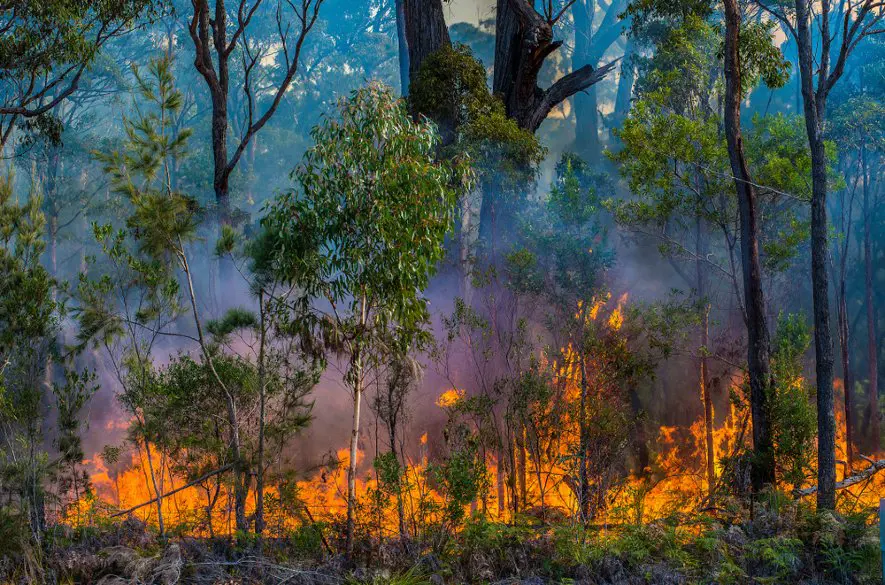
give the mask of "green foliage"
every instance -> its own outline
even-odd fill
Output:
[[[174,86],[171,57],[151,60],[146,77],[134,66],[139,98],[147,105],[138,108],[136,118],[123,117],[123,126],[126,138],[122,148],[109,153],[95,152],[95,157],[100,161],[111,180],[113,190],[124,197],[131,207],[126,224],[140,251],[152,259],[166,260],[171,256],[180,263],[183,245],[195,237],[200,208],[193,198],[176,190],[171,171],[173,161],[185,158],[191,130],[178,128],[175,121],[183,106],[183,95]]]
[[[223,339],[238,330],[243,330],[252,329],[258,326],[258,319],[254,313],[248,309],[237,307],[228,310],[221,319],[207,321],[206,326],[206,330],[213,336],[219,339]]]
[[[280,278],[298,285],[306,298],[323,298],[333,305],[341,325],[363,339],[370,320],[374,331],[382,331],[394,323],[407,330],[418,326],[427,319],[426,301],[421,294],[443,253],[443,239],[451,227],[455,202],[461,189],[466,187],[467,168],[460,163],[435,162],[435,151],[439,139],[429,122],[414,122],[389,89],[379,85],[371,85],[340,101],[338,117],[328,118],[312,131],[315,142],[294,174],[301,188],[284,194],[271,205],[262,223],[273,254],[273,265]],[[337,328],[328,333],[335,336],[345,333]],[[361,315],[361,302],[366,304],[366,314]]]
[[[45,218],[41,210],[41,196],[34,191],[21,206],[13,197],[13,184],[11,176],[0,176],[0,363],[5,363],[10,352],[24,340],[36,340],[48,335],[53,325],[52,315],[56,308],[51,296],[53,283],[48,273],[38,261],[45,247],[43,237]],[[0,374],[4,370],[0,365]]]
[[[412,110],[437,122],[440,128],[444,156],[469,155],[481,182],[494,182],[502,191],[513,191],[534,178],[535,170],[547,153],[532,133],[522,129],[506,115],[503,103],[488,90],[486,70],[465,45],[444,46],[427,58],[410,87],[409,101]]]
[[[776,332],[772,346],[772,372],[775,382],[769,401],[777,472],[782,480],[796,487],[800,487],[810,478],[814,476],[814,461],[817,421],[813,398],[813,388],[803,377],[803,359],[811,343],[811,330],[800,315],[781,315],[778,320]]]

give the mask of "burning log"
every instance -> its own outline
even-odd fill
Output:
[[[868,462],[870,466],[862,471],[846,478],[836,484],[835,489],[839,490],[847,488],[867,480],[880,471],[885,470],[885,459],[876,461],[862,455],[858,456]],[[807,488],[794,490],[794,494],[798,497],[802,497],[811,495],[817,492],[818,486],[815,485]]]

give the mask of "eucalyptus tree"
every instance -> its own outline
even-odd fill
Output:
[[[204,82],[211,98],[211,131],[213,178],[213,188],[220,218],[223,223],[231,223],[229,183],[230,177],[253,138],[273,117],[292,84],[299,69],[304,43],[317,21],[323,0],[300,0],[296,2],[285,2],[281,0],[237,0],[229,3],[225,0],[192,0],[192,13],[188,16],[187,30],[195,51],[194,66]],[[246,118],[232,154],[228,146],[231,101],[232,97],[243,98]],[[276,65],[274,73],[266,81],[267,87],[258,82],[259,72],[266,59],[273,59]],[[242,78],[235,82],[237,88],[231,96],[231,62],[242,65]]]
[[[154,0],[103,0],[91,2],[79,2],[67,0],[46,0],[38,2],[27,0],[13,0],[0,5],[0,77],[3,83],[0,92],[0,148],[6,145],[16,125],[23,124],[25,129],[38,131],[57,140],[61,123],[52,111],[77,91],[85,74],[100,52],[109,42],[130,32],[144,22],[140,17],[150,17],[156,14],[159,3]]]
[[[724,126],[729,161],[737,195],[740,231],[742,276],[745,305],[745,316],[748,338],[748,364],[754,446],[753,485],[756,492],[775,482],[774,448],[770,424],[759,424],[769,419],[768,404],[773,385],[770,360],[771,350],[763,287],[763,279],[760,252],[761,216],[756,186],[750,173],[749,164],[745,153],[741,125],[741,101],[761,76],[769,87],[784,85],[787,68],[771,40],[772,31],[770,27],[760,27],[745,23],[737,0],[724,0],[725,33],[724,46]]]
[[[835,509],[836,462],[835,457],[836,425],[834,407],[834,363],[829,301],[829,294],[827,196],[829,190],[828,159],[826,146],[827,120],[827,100],[832,90],[845,72],[847,60],[864,38],[885,31],[881,25],[885,16],[885,7],[877,0],[866,0],[833,6],[830,0],[823,0],[818,8],[811,0],[769,3],[755,0],[759,8],[780,22],[798,46],[798,64],[803,110],[812,161],[811,238],[811,275],[813,296],[818,419],[818,481],[817,502],[819,509]],[[816,21],[820,35],[812,33]]]
[[[428,319],[427,301],[421,293],[444,254],[443,241],[452,224],[455,203],[461,190],[469,187],[469,170],[461,164],[435,160],[439,137],[430,121],[412,121],[403,103],[387,88],[374,83],[339,101],[337,116],[326,118],[312,133],[315,143],[293,174],[299,187],[282,195],[270,207],[262,223],[270,239],[279,276],[302,289],[300,303],[314,307],[330,349],[347,359],[345,381],[353,395],[353,414],[348,471],[346,549],[352,552],[355,522],[356,482],[362,396],[366,386],[366,369],[383,353],[382,340],[393,339],[405,348],[428,337],[424,327]]]
[[[769,172],[789,156],[798,164],[807,157],[790,141],[770,141],[766,135],[774,130],[787,134],[791,126],[778,119],[759,118],[747,141],[755,146],[747,158],[736,149],[742,142],[739,112],[734,109],[740,98],[761,82],[773,88],[782,85],[789,69],[771,43],[772,25],[757,22],[741,26],[739,78],[734,77],[738,49],[729,43],[725,94],[722,85],[723,65],[714,4],[702,1],[678,6],[662,2],[638,3],[630,8],[634,35],[643,35],[656,46],[654,55],[640,62],[639,98],[618,135],[625,147],[614,156],[638,198],[615,203],[617,221],[659,239],[661,251],[673,259],[693,259],[694,274],[673,265],[702,302],[702,318],[698,347],[701,391],[704,399],[708,482],[711,490],[715,480],[712,408],[708,377],[709,337],[710,296],[716,291],[710,271],[726,276],[748,332],[748,361],[755,450],[754,485],[757,489],[776,480],[766,389],[771,387],[767,327],[762,291],[760,245],[767,254],[762,258],[780,267],[794,255],[795,239],[791,236],[801,224],[791,222],[798,177]],[[753,192],[749,214],[745,187],[764,194],[766,200],[757,202]],[[764,174],[764,187],[750,180],[750,168]],[[760,224],[757,204],[770,211],[766,226]],[[736,184],[742,193],[736,202],[729,194]],[[674,68],[686,72],[682,75],[673,75]],[[738,167],[732,169],[732,154]]]
[[[628,5],[627,0],[615,0],[605,6],[595,0],[577,0],[572,7],[574,30],[574,45],[571,58],[573,70],[587,64],[597,68],[603,58],[623,37],[626,23],[620,20]],[[600,159],[602,152],[599,134],[600,130],[599,99],[598,94],[599,84],[593,84],[585,91],[574,94],[573,103],[575,118],[575,150],[594,162]],[[633,77],[631,70],[633,64],[626,48],[620,63],[620,79],[617,92],[627,92],[631,89]],[[626,89],[621,88],[622,83]]]

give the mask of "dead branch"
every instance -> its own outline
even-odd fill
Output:
[[[844,489],[867,480],[880,471],[885,470],[885,459],[874,461],[866,457],[860,456],[871,464],[869,467],[835,484],[835,490]],[[818,488],[816,485],[807,488],[794,490],[794,495],[798,497],[808,496],[816,493]]]
[[[224,472],[232,468],[235,464],[231,463],[212,471],[211,471],[184,485],[143,503],[137,505],[126,510],[115,513],[110,516],[112,518],[128,514],[138,509],[154,503],[160,499],[164,499],[204,481],[213,476]]]

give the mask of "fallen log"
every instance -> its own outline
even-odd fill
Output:
[[[862,458],[870,463],[869,467],[836,483],[836,490],[844,489],[867,480],[880,471],[885,470],[885,459],[875,461],[867,457],[861,456]],[[806,488],[794,490],[794,495],[798,497],[808,496],[816,493],[818,487],[817,485]]]
[[[211,471],[188,483],[152,499],[125,510],[109,515],[112,518],[128,514],[138,509],[154,503],[160,500],[171,496],[179,492],[189,488],[213,476],[224,472],[232,468],[235,464],[231,463],[215,470]]]

